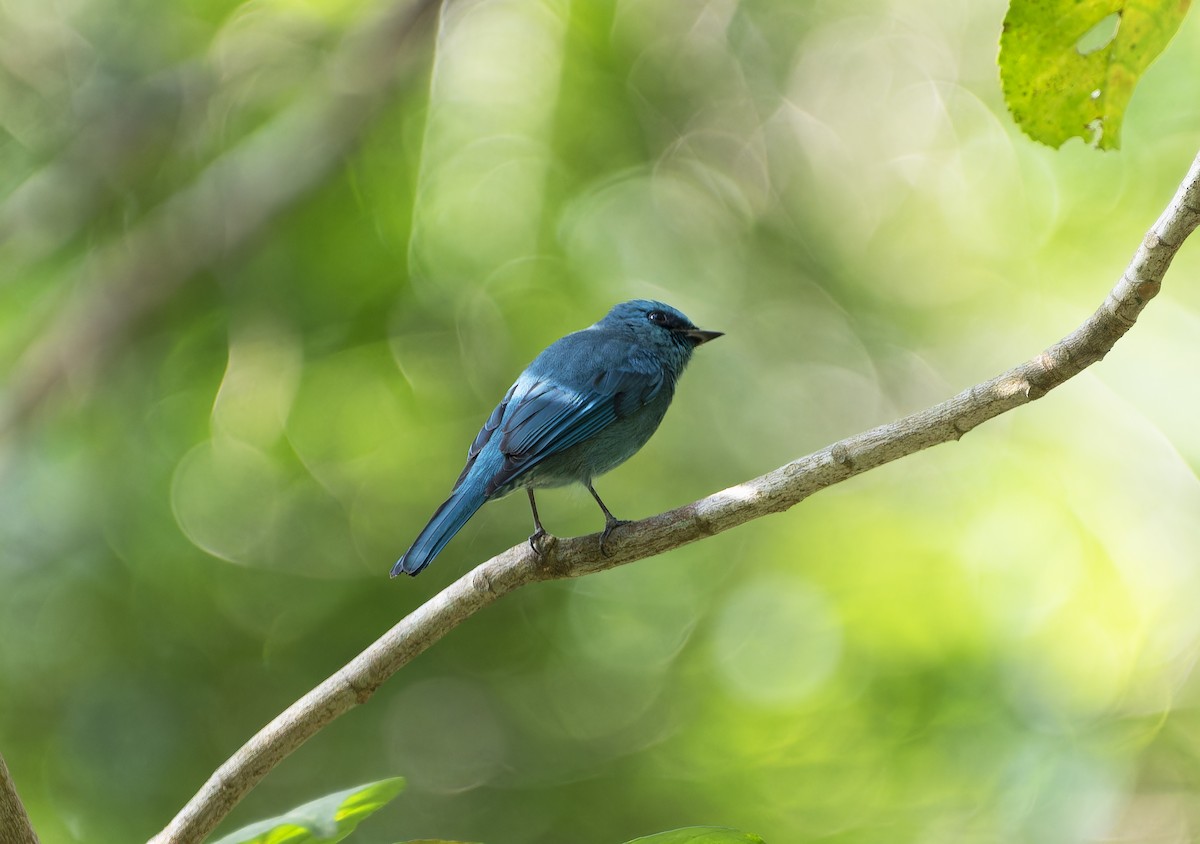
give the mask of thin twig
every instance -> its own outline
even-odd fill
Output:
[[[0,755],[0,841],[4,844],[38,844],[38,838],[21,801],[2,755]]]
[[[1037,399],[1103,357],[1130,327],[1149,300],[1159,292],[1162,278],[1179,247],[1200,221],[1200,159],[1198,155],[1174,199],[1144,239],[1129,266],[1099,309],[1072,333],[1037,356],[938,405],[839,442],[754,479],[669,512],[617,528],[607,544],[608,557],[599,552],[598,534],[563,540],[548,537],[538,558],[524,542],[476,567],[410,614],[344,667],[284,711],[225,762],[152,844],[199,842],[278,763],[335,718],[367,700],[393,674],[466,619],[504,595],[526,584],[599,572],[671,550],[767,515],[788,509],[818,491],[899,458],[960,437],[984,421]]]

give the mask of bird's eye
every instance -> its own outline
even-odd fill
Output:
[[[648,313],[647,318],[653,323],[660,325],[665,325],[667,322],[667,317],[664,312],[655,310]]]

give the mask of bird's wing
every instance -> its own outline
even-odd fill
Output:
[[[514,406],[502,424],[500,446],[502,453],[513,458],[519,458],[560,452],[584,440],[612,422],[631,414],[652,400],[662,388],[662,371],[650,373],[621,369],[599,373],[590,386],[582,391],[566,387],[552,380],[537,380]]]
[[[499,448],[505,459],[503,467],[489,483],[489,494],[502,487],[549,456],[560,453],[585,440],[619,419],[629,416],[653,400],[663,388],[664,378],[661,368],[654,366],[642,368],[625,367],[599,372],[585,390],[573,389],[550,379],[534,381],[519,397],[504,418],[499,430]]]
[[[501,468],[488,482],[485,492],[489,496],[546,458],[576,445],[615,421],[628,416],[645,406],[659,394],[666,382],[662,368],[650,358],[628,357],[615,367],[597,370],[582,389],[566,385],[551,376],[526,372],[509,391],[482,428],[469,450],[467,464],[457,483],[462,483],[482,449],[496,435],[503,460]]]
[[[508,405],[514,394],[521,385],[520,380],[510,388],[501,401],[494,409],[469,448],[466,463],[454,486],[454,490],[457,490],[471,470],[480,452],[500,425]]]

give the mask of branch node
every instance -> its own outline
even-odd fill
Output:
[[[1046,349],[1032,360],[1037,366],[1037,371],[1032,371],[1027,374],[1025,394],[1030,401],[1038,400],[1053,388],[1082,369],[1073,361],[1071,351],[1066,341],[1060,341]]]
[[[1119,298],[1115,289],[1109,293],[1105,303],[1107,313],[1127,328],[1132,326],[1135,320],[1123,312],[1123,308],[1130,304]],[[1130,283],[1130,287],[1134,295],[1138,295],[1138,286]],[[1124,280],[1128,281],[1127,276]]]
[[[1161,289],[1161,279],[1150,279],[1139,282],[1135,288],[1135,292],[1139,299],[1142,305],[1157,296]]]
[[[833,462],[843,467],[853,473],[855,468],[853,458],[849,449],[842,441],[833,445],[830,449],[830,456]]]
[[[713,536],[721,531],[714,525],[700,506],[701,502],[695,502],[691,507],[691,514],[692,520],[700,534],[705,537]]]
[[[951,420],[951,436],[955,441],[959,441],[967,433],[971,430],[973,426],[964,423],[962,416],[957,416]]]
[[[476,569],[472,576],[472,587],[478,591],[495,595],[497,594],[490,574],[484,566]]]
[[[343,677],[344,683],[347,689],[351,691],[358,705],[365,704],[373,695],[377,687],[358,684],[348,677]]]

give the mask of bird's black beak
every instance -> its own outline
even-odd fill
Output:
[[[723,332],[702,330],[700,329],[693,328],[681,330],[679,333],[690,340],[694,346],[697,346],[724,335]]]

